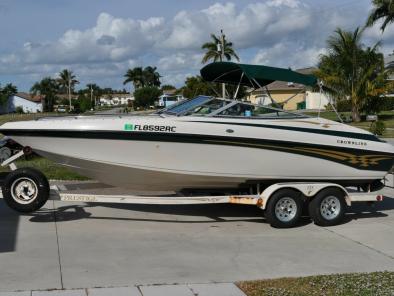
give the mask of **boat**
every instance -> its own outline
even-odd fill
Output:
[[[233,189],[246,188],[252,184],[270,184],[287,181],[314,182],[333,182],[347,186],[376,187],[393,166],[394,147],[367,131],[338,122],[286,111],[272,106],[254,105],[246,101],[201,95],[194,98],[182,101],[156,113],[147,115],[106,115],[51,117],[31,121],[9,122],[0,126],[0,132],[23,146],[31,147],[34,152],[80,174],[111,185],[137,190],[161,191],[172,190],[176,191],[200,189]],[[291,70],[262,66],[221,62],[207,65],[200,72],[205,80],[220,83],[231,83],[238,86],[263,87],[276,80],[298,83],[315,87],[318,81],[311,75],[304,75]]]

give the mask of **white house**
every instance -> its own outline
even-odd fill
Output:
[[[330,98],[324,93],[310,91],[306,91],[305,94],[305,109],[311,110],[325,109],[326,106],[330,104]]]
[[[157,104],[160,107],[168,107],[175,103],[184,99],[183,95],[174,95],[164,94],[160,96],[158,101]]]
[[[127,105],[129,101],[134,101],[134,96],[130,95],[132,94],[106,94],[100,97],[100,105],[115,105],[113,106],[120,105]]]
[[[22,107],[24,113],[32,113],[43,112],[43,106],[42,102],[43,100],[43,96],[37,95],[39,96],[34,96],[27,93],[21,92],[19,92],[14,95],[10,96],[6,105],[0,107],[0,113],[11,113],[16,111],[17,107]]]
[[[267,85],[268,93],[265,88],[260,88],[251,92],[248,99],[253,103],[266,105],[272,103],[270,96],[278,103],[282,105],[284,110],[308,110],[325,109],[325,106],[329,104],[329,99],[327,95],[323,93],[320,96],[320,92],[301,84],[291,82],[275,81]],[[313,68],[296,69],[296,72],[309,75],[314,73],[315,69]]]

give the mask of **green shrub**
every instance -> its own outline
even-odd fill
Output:
[[[370,128],[370,132],[376,135],[380,135],[379,136],[383,135],[384,132],[386,128],[384,123],[385,122],[377,120],[379,121],[372,122]]]
[[[24,112],[23,107],[22,106],[18,106],[15,108],[15,112],[19,114],[23,114]]]
[[[84,94],[80,94],[82,95],[79,95],[77,100],[73,100],[72,102],[74,109],[74,113],[83,113],[90,110],[92,107],[92,102],[90,98]]]
[[[337,102],[337,106],[336,107],[338,112],[351,112],[352,105],[351,104],[351,100],[341,100]]]
[[[384,97],[382,105],[383,103],[382,110],[385,111],[389,111],[394,110],[394,97]]]
[[[154,105],[155,102],[161,94],[161,91],[156,87],[143,87],[135,90],[134,95],[135,99],[134,102],[134,107],[138,108],[142,107],[143,108],[149,108],[149,107]]]

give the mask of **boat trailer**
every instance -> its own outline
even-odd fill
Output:
[[[32,152],[28,146],[1,163],[2,167],[9,167],[10,172],[6,174],[1,186],[0,198],[4,198],[6,203],[13,209],[20,212],[32,212],[40,209],[49,200],[68,202],[138,204],[173,205],[218,204],[233,204],[254,205],[263,210],[266,218],[271,225],[278,228],[285,228],[295,226],[301,216],[303,209],[307,208],[309,215],[316,225],[329,226],[338,224],[342,221],[346,208],[354,202],[379,202],[383,200],[383,195],[378,192],[362,192],[358,189],[348,189],[336,183],[324,182],[292,182],[276,183],[265,188],[261,191],[257,184],[256,188],[257,194],[190,196],[179,195],[157,196],[94,194],[65,192],[64,186],[50,185],[43,173],[33,168],[17,168],[15,161],[19,158]]]

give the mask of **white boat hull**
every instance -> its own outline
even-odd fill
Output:
[[[242,148],[230,146],[215,145],[156,142],[79,139],[57,138],[43,138],[37,137],[28,139],[15,137],[15,140],[26,146],[34,147],[35,152],[82,175],[113,185],[138,190],[179,190],[185,188],[223,188],[236,187],[247,182],[276,180],[371,180],[380,179],[385,175],[380,171],[364,171],[323,159],[278,151],[255,148]],[[116,146],[116,154],[111,152]],[[50,146],[51,152],[46,151]]]
[[[289,120],[244,120],[241,126],[239,121],[223,120],[198,117],[177,117],[165,118],[145,116],[140,117],[112,118],[61,119],[8,123],[2,126],[0,130],[22,145],[32,147],[35,152],[84,175],[112,185],[139,190],[179,190],[187,188],[233,188],[249,182],[270,182],[286,180],[335,181],[339,183],[360,184],[383,178],[391,166],[394,149],[391,145],[374,139],[372,135],[363,131],[359,134],[364,140],[354,140],[351,133],[360,130],[330,121],[312,119],[292,120],[289,128]],[[137,124],[139,128],[153,126],[152,130],[137,131]],[[164,129],[160,132],[155,131],[155,127]],[[333,134],[340,129],[339,137]],[[132,124],[133,130],[128,129]]]

